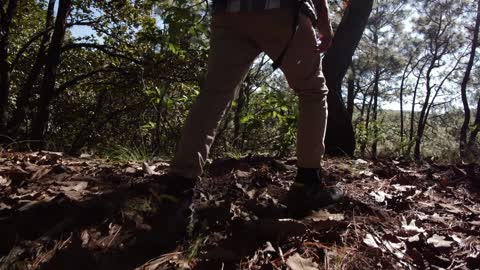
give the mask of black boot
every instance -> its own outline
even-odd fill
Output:
[[[337,187],[328,187],[322,179],[320,169],[298,168],[297,175],[295,181],[290,188],[287,198],[287,204],[290,214],[294,216],[303,216],[308,215],[311,210],[316,210],[339,202],[343,200],[345,196],[344,192]]]

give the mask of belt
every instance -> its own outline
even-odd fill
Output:
[[[224,1],[218,1],[222,3],[214,5],[214,10],[216,11],[232,13],[241,12],[259,11],[272,9],[283,8],[290,8],[295,6],[296,0],[228,0]]]

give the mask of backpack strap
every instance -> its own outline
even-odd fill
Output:
[[[274,70],[278,69],[281,65],[286,54],[293,40],[298,28],[299,20],[299,8],[300,4],[299,0],[297,4],[296,2],[296,6],[292,9],[293,13],[292,30],[291,36],[290,37],[286,45],[278,57],[273,63],[272,66],[273,70]]]
[[[301,13],[306,16],[311,20],[313,25],[317,24],[316,23],[318,18],[315,6],[312,0],[296,0],[293,10],[292,8],[293,12],[292,33],[286,45],[277,59],[273,62],[272,67],[274,70],[278,69],[281,65],[286,54],[291,44],[298,29],[299,21],[299,17]]]

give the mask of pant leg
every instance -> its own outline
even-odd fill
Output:
[[[244,36],[239,34],[232,26],[237,18],[222,14],[216,14],[213,19],[208,68],[206,79],[198,97],[190,111],[182,132],[181,139],[177,147],[177,151],[171,165],[170,172],[189,178],[198,178],[203,172],[203,168],[216,134],[216,130],[227,107],[230,103],[253,62],[260,52],[258,48],[248,39]]]
[[[298,166],[306,168],[320,168],[325,149],[324,143],[327,123],[327,97],[328,91],[321,68],[321,55],[318,49],[318,42],[316,31],[307,17],[300,15],[298,30],[284,58],[280,68],[285,75],[290,86],[299,97],[299,113],[297,137],[297,150]],[[258,30],[254,39],[259,43],[261,48],[273,59],[277,59],[291,35],[293,15],[290,10],[279,9],[274,11],[270,11],[263,24],[264,28]]]

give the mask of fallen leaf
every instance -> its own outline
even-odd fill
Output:
[[[8,210],[12,209],[12,207],[1,202],[0,203],[0,210]]]
[[[379,244],[380,240],[379,239],[371,234],[366,234],[366,235],[363,241],[367,246],[375,248],[379,248],[378,242]]]
[[[34,180],[38,180],[42,178],[51,172],[53,168],[52,166],[42,166],[32,175],[31,179]]]
[[[416,221],[417,220],[412,219],[409,223],[405,217],[402,217],[402,228],[406,231],[410,231],[414,232],[421,233],[425,232],[425,229],[417,226]]]
[[[129,174],[133,174],[137,173],[137,169],[132,167],[128,167],[125,169],[125,173]]]
[[[362,176],[364,176],[370,177],[374,176],[374,173],[369,171],[362,171],[358,173]]]
[[[235,172],[235,176],[238,178],[246,178],[250,176],[250,173],[246,171],[238,170]]]
[[[373,191],[368,194],[373,197],[374,197],[375,201],[376,201],[380,203],[384,202],[387,199],[391,199],[392,197],[393,196],[382,191]]]
[[[443,207],[447,211],[454,214],[459,214],[464,212],[465,211],[458,207],[455,206],[455,205],[440,203],[438,204]]]
[[[354,165],[359,165],[364,166],[368,165],[368,162],[362,159],[358,159],[354,161],[353,162]]]
[[[270,243],[272,242],[267,241],[266,244],[265,250],[264,248],[262,252],[267,253],[275,253],[276,251],[272,244]]]
[[[415,189],[417,187],[412,185],[407,185],[393,184],[392,187],[398,191],[403,192],[405,192],[411,189]]]
[[[397,258],[402,259],[405,255],[407,248],[406,244],[395,236],[390,234],[386,234],[388,235],[385,235],[383,240],[383,244],[390,253],[394,254]]]
[[[313,262],[313,259],[311,258],[306,259],[301,257],[299,253],[295,253],[287,259],[286,264],[293,270],[318,270],[319,268],[317,263]]]
[[[77,183],[73,182],[69,182],[73,184],[69,186],[62,186],[61,185],[60,190],[65,191],[75,191],[80,192],[84,191],[87,187],[88,186],[88,182],[79,182]],[[64,182],[63,184],[65,184]]]
[[[81,234],[82,246],[84,246],[85,248],[86,244],[87,246],[91,238],[89,233],[88,230],[83,230]]]
[[[153,175],[154,173],[153,169],[145,162],[142,163],[142,168],[145,174],[149,175]]]
[[[470,223],[472,225],[480,227],[480,221],[469,221],[471,222],[467,222]]]
[[[12,183],[11,182],[8,178],[1,176],[0,177],[0,186],[8,186]]]
[[[447,241],[445,236],[434,234],[433,236],[428,239],[427,238],[427,243],[432,245],[437,248],[446,248],[451,247],[451,245],[455,242],[451,241]]]
[[[325,221],[329,220],[336,221],[341,221],[345,219],[344,214],[340,213],[336,214],[335,213],[331,213],[327,210],[323,210],[325,209],[318,211],[314,211],[312,215],[309,218],[314,221],[316,222],[321,221]]]
[[[239,183],[236,183],[235,186],[241,190],[247,195],[249,199],[253,199],[256,193],[256,191],[257,190],[253,189],[249,191],[245,188]]]

